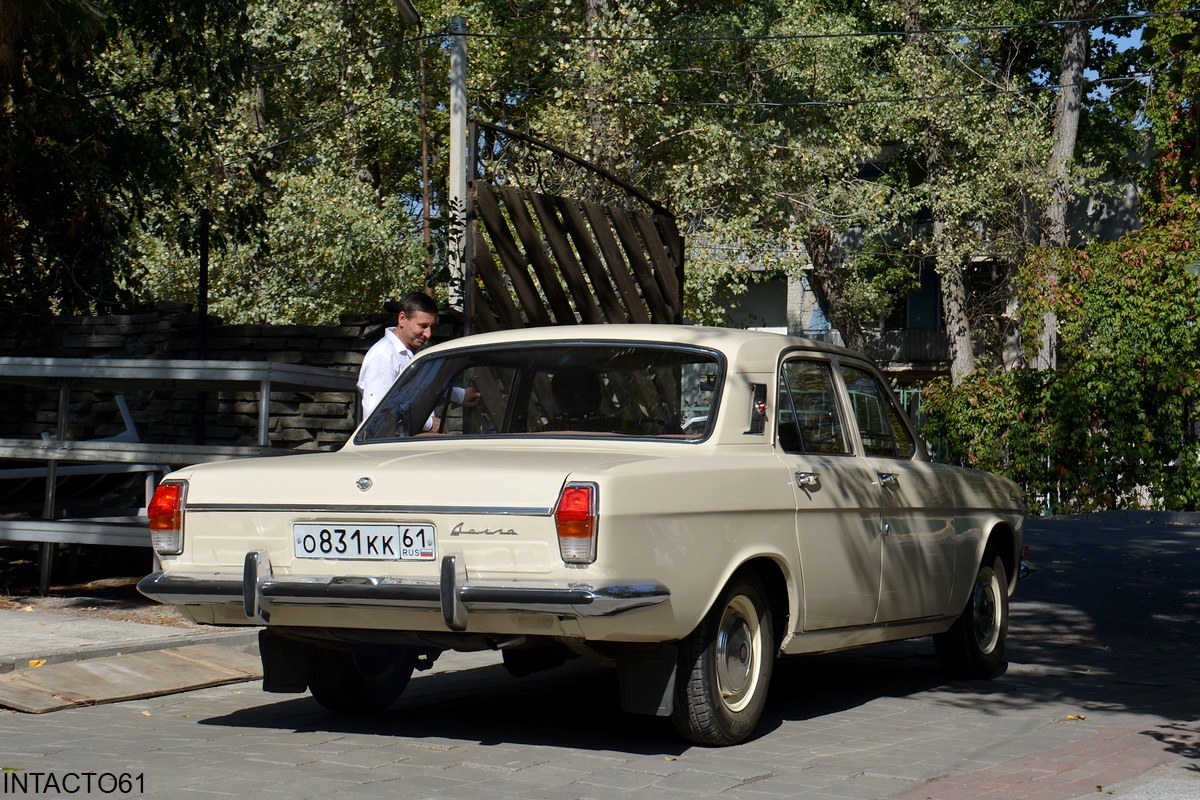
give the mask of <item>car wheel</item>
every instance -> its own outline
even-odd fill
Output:
[[[316,701],[330,711],[348,714],[369,714],[383,712],[400,696],[410,679],[414,668],[413,662],[410,658],[327,649],[318,649],[313,652],[308,687]]]
[[[1004,666],[1009,610],[1006,574],[1001,559],[995,558],[991,563],[986,560],[980,566],[966,607],[950,629],[933,637],[937,656],[944,669],[952,676],[966,678],[990,678],[999,673]]]
[[[771,677],[775,653],[771,614],[760,580],[751,573],[740,573],[732,580],[701,624],[679,646],[679,671],[677,675],[672,722],[678,734],[694,743],[710,746],[732,745],[744,740],[754,731],[761,717]]]

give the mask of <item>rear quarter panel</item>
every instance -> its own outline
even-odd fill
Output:
[[[1014,592],[1016,571],[1022,555],[1025,512],[1020,488],[1008,479],[979,470],[945,465],[932,465],[938,468],[939,479],[952,494],[956,512],[956,526],[960,535],[955,562],[956,577],[950,607],[951,612],[955,613],[964,607],[974,582],[975,575],[989,548],[996,548],[1009,569],[1009,593]],[[1010,540],[1009,546],[1002,547],[999,543],[1004,537]]]
[[[670,588],[671,631],[659,631],[667,638],[680,638],[694,630],[734,572],[749,560],[765,557],[775,561],[785,576],[794,605],[797,549],[793,492],[786,471],[768,449],[757,447],[727,447],[709,448],[708,454],[629,466],[595,478],[600,486],[601,507],[597,562],[586,570],[591,575],[608,577],[631,576],[657,579]],[[629,616],[628,625],[639,625],[636,615]],[[572,475],[572,479],[588,479],[583,475]]]

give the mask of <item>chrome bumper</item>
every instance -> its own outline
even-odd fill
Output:
[[[180,576],[161,571],[150,574],[138,583],[138,591],[153,600],[174,605],[241,605],[249,620],[266,625],[273,609],[284,607],[310,607],[441,611],[444,623],[450,630],[465,631],[469,612],[549,614],[569,618],[610,616],[652,607],[669,599],[669,589],[655,581],[600,585],[544,581],[523,581],[518,585],[469,583],[462,555],[443,556],[439,581],[416,581],[384,577],[343,576],[326,578],[274,576],[266,551],[253,551],[246,554],[242,580]]]

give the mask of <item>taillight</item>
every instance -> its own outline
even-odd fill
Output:
[[[594,563],[596,556],[597,502],[598,489],[595,483],[569,483],[562,490],[555,512],[555,521],[562,560],[567,563],[585,564]]]
[[[183,513],[187,484],[181,481],[167,481],[159,484],[147,509],[152,545],[159,555],[180,555],[183,550]]]

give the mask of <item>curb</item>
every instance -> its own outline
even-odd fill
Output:
[[[1038,517],[1030,517],[1029,521],[1035,523],[1039,521],[1091,521],[1102,520],[1109,522],[1152,525],[1159,524],[1193,526],[1200,525],[1200,512],[1163,510],[1159,511],[1138,509],[1121,509],[1071,514],[1066,514]]]

